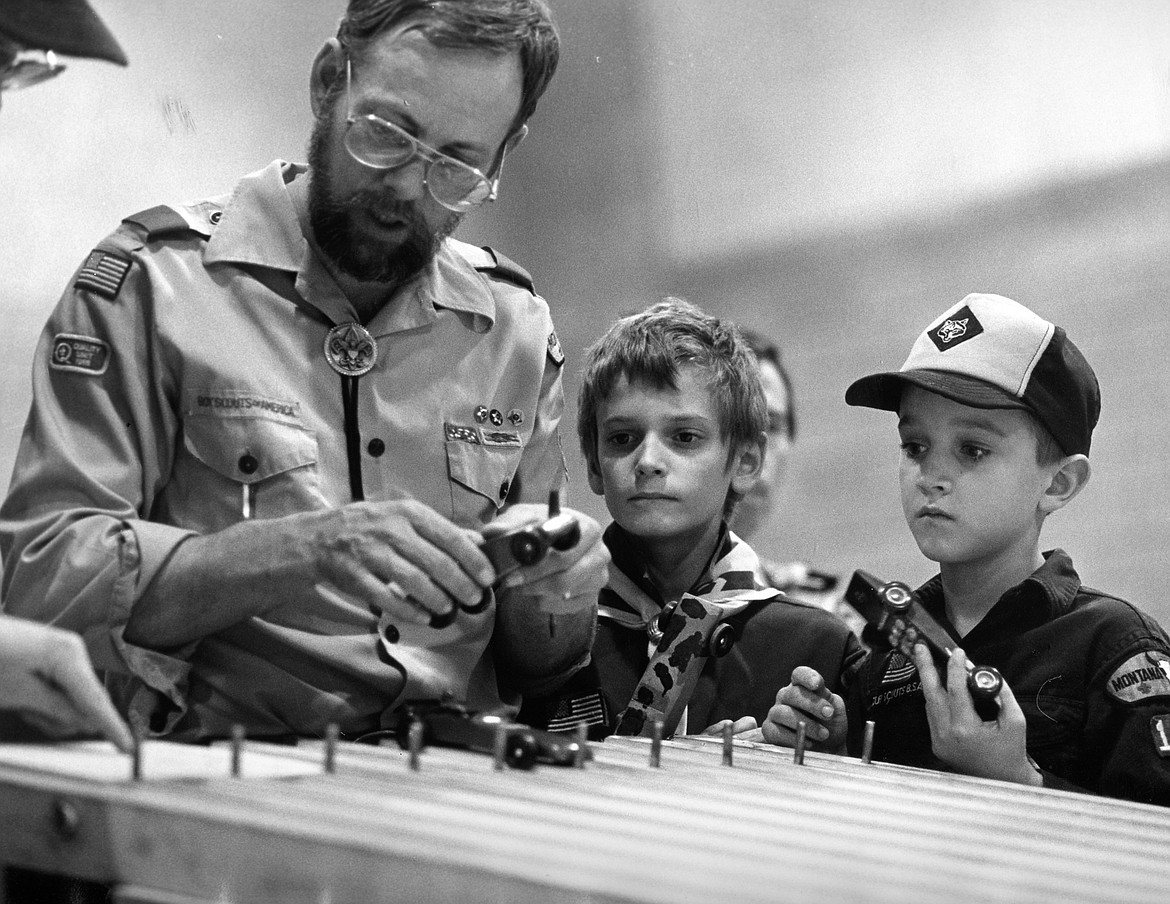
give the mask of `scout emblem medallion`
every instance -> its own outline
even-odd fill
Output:
[[[359,324],[352,322],[335,326],[327,333],[324,344],[325,357],[332,369],[343,376],[357,377],[365,374],[371,370],[377,358],[377,346],[376,341],[369,331]]]

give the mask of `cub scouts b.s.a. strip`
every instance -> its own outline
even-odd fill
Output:
[[[939,669],[940,679],[945,685],[946,665],[956,647],[942,625],[923,608],[916,594],[905,584],[898,581],[882,582],[868,572],[856,570],[845,593],[845,600],[880,632],[891,646],[912,658],[914,645],[920,641],[927,647]],[[1002,689],[1003,681],[999,671],[989,666],[977,666],[965,661],[968,689],[973,699],[975,710],[984,721],[996,721],[999,708],[996,698]]]

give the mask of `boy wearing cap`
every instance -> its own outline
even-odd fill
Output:
[[[865,720],[875,721],[873,758],[1035,785],[1087,791],[1145,802],[1170,804],[1170,641],[1157,622],[1125,601],[1083,585],[1067,553],[1059,549],[1041,552],[1040,533],[1046,517],[1069,503],[1088,482],[1090,439],[1100,411],[1099,388],[1091,367],[1064,331],[1015,302],[997,295],[972,294],[947,311],[920,335],[901,371],[867,376],[848,387],[847,403],[898,412],[902,454],[900,472],[903,513],[922,553],[940,565],[940,573],[917,591],[923,606],[943,624],[959,645],[942,677],[921,643],[912,660],[883,646],[870,655],[844,709],[827,703],[816,692],[820,677],[810,669],[798,669],[791,684],[781,690],[762,732],[770,740],[801,719],[812,722],[811,736],[857,754]],[[1005,680],[996,721],[982,721],[964,684],[967,659],[999,670]]]

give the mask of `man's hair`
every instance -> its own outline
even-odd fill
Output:
[[[339,26],[337,40],[354,57],[360,59],[369,44],[383,34],[400,26],[409,25],[419,30],[434,46],[453,49],[478,50],[501,54],[519,52],[523,78],[520,108],[509,132],[515,132],[530,118],[556,70],[559,59],[559,38],[549,10],[543,0],[351,0]]]
[[[621,318],[587,350],[578,403],[578,434],[583,454],[594,471],[599,470],[597,411],[623,376],[630,382],[640,381],[656,389],[676,389],[681,367],[693,366],[704,371],[718,413],[721,436],[729,441],[729,460],[741,443],[755,443],[767,426],[767,410],[756,358],[733,323],[710,316],[683,299],[669,298],[637,314]],[[729,494],[729,509],[739,497]]]
[[[740,332],[742,337],[759,361],[771,363],[778,373],[785,392],[787,402],[786,423],[789,441],[796,441],[797,426],[794,389],[791,376],[783,364],[781,350],[777,344],[760,333],[752,329],[741,327]]]

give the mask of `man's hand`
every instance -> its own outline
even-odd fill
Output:
[[[354,503],[335,509],[302,513],[271,520],[242,522],[217,533],[192,537],[180,544],[135,605],[125,631],[127,642],[159,650],[192,642],[280,606],[290,606],[307,614],[319,609],[322,598],[337,606],[387,613],[398,619],[426,625],[433,614],[446,615],[454,605],[476,606],[495,577],[491,564],[479,548],[479,533],[459,527],[417,500]]]
[[[847,716],[843,699],[830,691],[820,673],[810,667],[799,666],[793,670],[790,683],[777,693],[775,705],[771,708],[761,729],[764,740],[773,744],[794,747],[799,721],[806,722],[806,741],[811,749],[835,753],[840,752],[845,742],[847,733]]]
[[[953,649],[947,669],[947,687],[943,687],[931,655],[922,643],[914,647],[914,660],[920,675],[934,754],[956,770],[966,774],[1038,786],[1042,784],[1042,776],[1029,762],[1026,750],[1026,720],[1010,688],[1004,682],[999,698],[999,713],[995,722],[984,722],[977,713],[966,683],[967,674],[965,653],[958,648]]]
[[[28,715],[29,721],[51,735],[65,737],[73,735],[95,733],[104,736],[124,752],[129,752],[133,743],[130,731],[119,716],[93,669],[82,639],[75,633],[9,616],[0,616],[0,708],[18,710]]]
[[[591,647],[595,628],[598,594],[608,579],[609,553],[601,539],[601,527],[595,520],[579,512],[563,509],[577,519],[581,532],[579,543],[566,550],[549,549],[545,557],[533,566],[520,568],[505,577],[497,591],[497,619],[494,640],[498,666],[502,664],[506,677],[519,686],[531,685],[535,679],[556,674],[580,660]],[[486,528],[483,535],[488,536],[545,520],[549,516],[546,505],[513,505]]]

